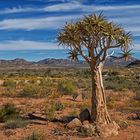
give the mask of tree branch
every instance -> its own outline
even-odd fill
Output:
[[[82,57],[89,63],[90,63],[90,60],[88,58],[83,52],[79,46],[78,44],[78,48],[75,44],[74,46],[77,51],[78,52],[79,52]]]

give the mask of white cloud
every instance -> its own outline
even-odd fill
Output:
[[[15,40],[13,41],[5,41],[0,43],[0,50],[48,50],[59,49],[63,49],[63,47],[62,46],[58,46],[58,44],[57,43],[49,42],[44,42],[25,40]],[[135,50],[140,51],[140,43],[138,42],[136,43],[134,43],[134,48],[133,46],[134,52]]]
[[[103,11],[118,10],[124,10],[139,9],[140,7],[140,5],[132,5],[116,6],[105,6],[89,5],[84,5],[78,2],[68,2],[70,3],[65,3],[49,6],[44,8],[45,11],[51,11],[49,12],[57,11],[61,11],[59,12],[65,11],[78,10],[88,12],[99,11]]]
[[[62,49],[62,48],[60,45],[59,47],[57,43],[49,42],[43,42],[33,41],[21,40],[17,40],[15,41],[9,41],[1,42],[0,45],[0,50],[26,50],[35,49],[33,50],[40,49]]]
[[[28,12],[39,11],[39,10],[31,8],[27,8],[29,7],[25,8],[17,7],[19,8],[15,7],[12,7],[14,8],[7,8],[3,10],[0,10],[0,14],[2,15],[3,14],[8,14],[19,13]]]
[[[82,17],[82,14],[78,14],[78,15],[61,16],[53,17],[35,18],[31,18],[13,19],[8,19],[1,21],[0,22],[0,30],[14,30],[16,29],[29,30],[48,29],[58,29],[62,28],[62,27],[66,22],[70,22],[72,20],[78,20],[76,19]],[[119,24],[127,30],[125,31],[130,31],[135,35],[140,35],[140,21],[138,19],[140,18],[137,16],[132,16],[130,17],[122,17],[110,18],[109,17],[110,21],[114,21],[114,22]],[[131,22],[132,20],[134,22]],[[131,17],[131,21],[130,20]]]
[[[20,29],[27,30],[42,29],[58,29],[62,27],[62,25],[63,25],[68,21],[73,20],[79,17],[79,15],[74,15],[76,16],[69,15],[71,16],[60,16],[54,17],[38,18],[31,18],[15,19],[8,19],[1,21],[0,22],[0,28],[1,30],[6,29]]]
[[[136,43],[135,45],[134,43],[134,49],[133,47],[134,51],[136,51],[134,50],[140,51],[140,43]]]
[[[127,5],[115,6],[117,5],[113,6],[107,6],[91,5],[85,5],[78,1],[72,0],[74,1],[70,1],[68,2],[62,1],[65,3],[58,4],[47,6],[46,6],[43,8],[36,8],[26,7],[24,8],[19,6],[19,7],[8,8],[3,10],[0,10],[0,14],[7,14],[14,13],[31,12],[36,12],[40,11],[53,12],[59,12],[57,11],[62,12],[62,11],[64,12],[68,11],[77,10],[85,12],[105,11],[116,10],[127,10],[140,9],[140,5]]]

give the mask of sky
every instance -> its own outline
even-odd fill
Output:
[[[0,50],[26,50],[35,49],[33,50],[42,49],[56,49],[62,47],[58,47],[58,43],[56,41],[56,37],[59,32],[66,22],[76,21],[78,19],[84,17],[82,16],[94,13],[98,13],[102,12],[109,20],[114,22],[118,24],[123,27],[126,31],[130,31],[133,36],[133,40],[134,50],[140,50],[140,0],[0,0]]]

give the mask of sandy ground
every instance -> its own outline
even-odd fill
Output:
[[[42,135],[44,139],[45,140],[104,140],[103,138],[94,137],[90,137],[86,138],[80,136],[74,131],[70,130],[66,128],[66,124],[58,122],[54,122],[38,120],[32,120],[27,126],[23,128],[11,129],[7,129],[4,127],[5,123],[0,123],[0,140],[26,140],[24,139],[33,133],[31,132],[36,132]],[[128,121],[130,125],[125,129],[119,131],[119,135],[117,136],[113,136],[110,138],[106,138],[105,140],[140,140],[140,120],[136,120],[128,119],[129,116],[133,115],[133,114],[118,112],[111,110],[110,111],[111,117],[116,120],[121,120]],[[21,98],[16,98],[0,97],[0,105],[7,103],[13,103],[15,104],[17,108],[21,109],[23,113],[22,112],[23,116],[25,116],[29,113],[34,112],[39,112],[38,114],[42,112],[43,112],[44,106],[45,103],[46,105],[47,99],[43,99]],[[73,110],[74,109],[72,106],[68,106],[70,107],[66,107],[64,110],[57,112],[58,119],[69,114],[69,112]],[[70,100],[65,99],[67,98],[61,98],[63,99],[59,99],[62,103],[71,105],[75,104],[78,106],[84,102],[77,102]],[[87,102],[89,101],[84,101]]]

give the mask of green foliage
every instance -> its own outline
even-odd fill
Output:
[[[29,85],[25,85],[25,86],[20,94],[20,96],[25,97],[34,97],[38,96],[40,89],[38,85],[39,84],[27,84]]]
[[[50,87],[52,87],[49,82],[43,81],[42,80],[40,84],[39,84],[35,82],[31,83],[28,84],[24,86],[23,90],[21,91],[20,96],[25,97],[46,97],[50,95],[53,91],[53,88]]]
[[[13,96],[15,93],[16,86],[16,82],[14,80],[10,79],[6,79],[5,81],[4,79],[3,87],[4,85],[5,89],[2,94],[2,95],[7,96]]]
[[[8,88],[12,88],[12,89],[16,87],[16,82],[11,79],[8,79],[4,81],[3,86],[7,87]]]
[[[52,120],[56,117],[56,111],[62,111],[65,107],[61,102],[57,101],[50,101],[50,102],[46,104],[45,108],[45,112],[47,119]]]
[[[44,140],[44,139],[43,135],[38,132],[34,131],[33,131],[31,135],[24,139],[27,140]]]
[[[56,111],[60,111],[64,109],[66,107],[60,102],[56,102],[55,104],[54,102],[54,107]]]
[[[16,119],[8,120],[5,125],[6,128],[11,129],[22,128],[26,126],[29,122],[19,118]]]
[[[63,95],[70,95],[76,91],[76,88],[72,81],[63,81],[59,83],[58,86],[58,91]]]
[[[56,109],[55,105],[51,102],[52,103],[46,104],[45,109],[46,118],[50,120],[53,120],[55,118],[56,114]]]
[[[6,103],[8,104],[4,104],[0,109],[0,121],[4,122],[9,120],[14,119],[19,117],[19,112],[16,108],[14,104]]]
[[[139,88],[139,87],[138,83],[134,81],[127,78],[128,77],[113,76],[109,76],[105,78],[104,81],[105,89],[111,89],[116,91],[120,91],[128,89],[135,90]]]

